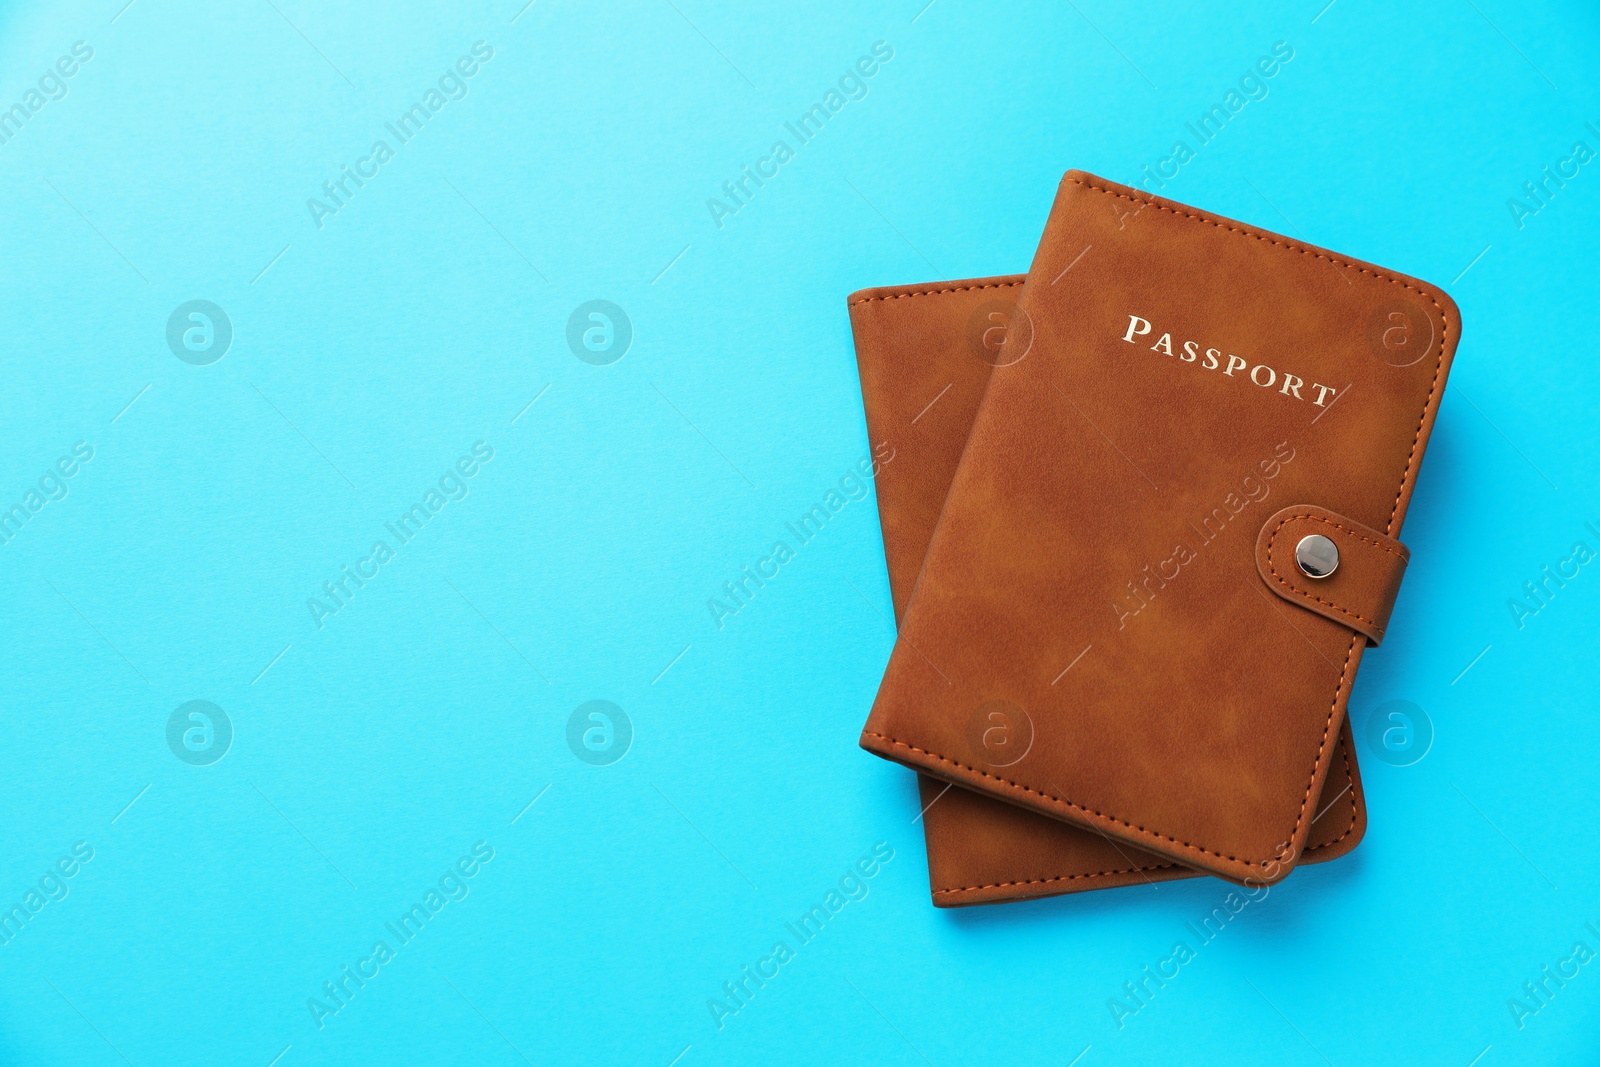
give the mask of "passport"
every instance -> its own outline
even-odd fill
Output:
[[[1073,170],[1062,181],[1036,256],[1003,333],[860,742],[864,749],[951,784],[1195,869],[1243,883],[1273,884],[1287,875],[1303,855],[1334,762],[1352,683],[1365,649],[1381,641],[1410,552],[1397,540],[1460,333],[1459,311],[1443,291],[1410,277]]]

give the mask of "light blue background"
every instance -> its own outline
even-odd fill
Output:
[[[0,107],[10,106],[78,39],[95,55],[0,151],[4,329],[0,505],[9,509],[78,440],[95,456],[0,552],[5,773],[0,781],[0,907],[10,907],[80,840],[95,856],[0,951],[0,1063],[30,1064],[637,1063],[1233,1063],[1579,1063],[1600,1047],[1600,963],[1590,963],[1519,1029],[1506,1002],[1600,926],[1595,645],[1600,563],[1589,565],[1519,630],[1507,602],[1600,524],[1595,413],[1600,160],[1519,228],[1506,202],[1581,140],[1600,151],[1600,14],[1578,2],[1138,4],[829,3],[782,9],[709,0],[374,5],[365,11],[294,1],[73,0],[0,14]],[[1466,331],[1405,531],[1414,558],[1388,642],[1365,661],[1352,709],[1410,699],[1433,720],[1433,749],[1413,767],[1386,766],[1362,743],[1372,828],[1350,858],[1301,871],[1243,914],[1119,1031],[1106,1004],[1227,895],[1210,879],[953,913],[931,908],[912,777],[854,744],[894,637],[875,504],[852,502],[720,631],[706,606],[868,451],[844,296],[859,287],[1025,270],[1060,174],[1071,166],[1132,182],[1279,40],[1295,57],[1167,187],[1171,196],[1444,284],[1461,306]],[[495,850],[469,887],[319,1030],[306,1005],[479,840]],[[705,206],[880,39],[895,58],[721,230]],[[320,630],[305,606],[479,440],[495,459]],[[320,230],[305,205],[480,39],[495,57]],[[879,841],[895,858],[720,1031],[706,1006]],[[581,363],[564,342],[571,310],[598,297],[626,308],[636,337],[615,366]],[[168,314],[197,297],[226,308],[236,336],[220,363],[191,367],[166,347]],[[220,763],[191,767],[166,747],[167,716],[193,698],[225,708],[236,735]],[[567,717],[591,698],[623,706],[636,736],[620,763],[591,767],[567,748]]]

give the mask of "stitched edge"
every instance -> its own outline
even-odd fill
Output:
[[[1136,873],[1166,870],[1185,866],[1174,862],[1106,871],[991,883],[981,885],[932,889],[930,893],[935,897],[1000,888],[1049,884],[1085,879],[1096,879]],[[1333,847],[1347,838],[1355,829],[1359,813],[1356,778],[1350,767],[1349,745],[1341,748],[1341,758],[1350,784],[1346,791],[1349,796],[1350,822],[1337,838],[1310,846],[1303,851],[1306,855],[1319,850]],[[1198,876],[1205,873],[1189,867]]]
[[[1359,808],[1357,795],[1359,791],[1356,775],[1350,765],[1350,744],[1341,747],[1341,757],[1349,783],[1350,807],[1351,811],[1349,824],[1342,833],[1331,841],[1320,843],[1305,850],[1306,853],[1334,846],[1346,839],[1354,830],[1358,820]],[[1351,745],[1355,741],[1351,736]]]
[[[1359,540],[1377,547],[1390,554],[1399,556],[1405,554],[1400,551],[1381,542],[1366,536],[1353,529],[1309,510],[1289,516],[1274,529],[1274,534],[1288,521],[1297,518],[1305,518],[1325,524],[1350,534]]]
[[[992,883],[983,885],[932,890],[932,894],[936,896],[998,888],[1052,883],[1082,879],[1099,878],[1126,874],[1169,869],[1182,866],[1175,862],[1155,865],[1097,872]],[[1195,870],[1196,874],[1203,873]]]
[[[1204,848],[1075,803],[1020,783],[990,773],[930,751],[874,731],[863,731],[863,734],[932,758],[961,770],[976,774],[1012,788],[1063,805],[1074,811],[1083,813],[1164,841],[1169,841],[1188,849],[1236,863],[1245,863],[1254,866],[1266,866],[1270,861],[1258,862]]]
[[[1385,533],[1392,534],[1401,501],[1414,473],[1419,442],[1443,372],[1449,323],[1443,308],[1431,294],[1401,279],[1283,240],[1279,240],[1193,212],[1181,210],[1163,203],[1102,187],[1069,175],[1064,179],[1091,191],[1150,206],[1162,211],[1206,223],[1220,229],[1328,262],[1399,286],[1426,298],[1440,314],[1440,333],[1438,355],[1430,388],[1424,402]],[[1352,636],[1325,722],[1324,729],[1290,838],[1296,838],[1304,821],[1317,771],[1327,746],[1333,719],[1347,682],[1350,662],[1357,644],[1365,636],[1359,633]],[[1133,825],[1073,803],[971,768],[964,768],[1077,810],[1136,830],[1147,835],[1172,842],[1188,850],[1262,868],[1269,866],[1273,859],[1254,861],[1229,856]],[[863,732],[958,767],[960,763],[875,732]],[[926,293],[907,293],[894,296],[921,295]],[[962,287],[953,287],[945,291],[957,291]]]
[[[905,291],[878,296],[862,298],[848,302],[848,306],[852,308],[872,302],[948,293],[1013,287],[1023,285],[1026,279],[1024,278],[1017,281],[953,287],[924,289],[917,290],[909,289]]]
[[[1408,558],[1391,548],[1338,523],[1309,512],[1288,515],[1274,527],[1268,535],[1266,550],[1268,568],[1274,580],[1285,588],[1295,597],[1311,600],[1324,605],[1344,616],[1370,626],[1380,635],[1386,631],[1386,626],[1340,606],[1295,585],[1278,573],[1273,559],[1273,553],[1280,530],[1290,522],[1303,519],[1324,524],[1346,532],[1361,541],[1373,545],[1390,554],[1402,558],[1403,563],[1408,562]]]

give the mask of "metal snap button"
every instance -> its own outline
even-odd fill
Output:
[[[1315,579],[1322,579],[1328,577],[1337,569],[1339,561],[1339,553],[1336,543],[1325,535],[1313,534],[1301,539],[1295,548],[1295,559],[1301,570],[1308,576]]]

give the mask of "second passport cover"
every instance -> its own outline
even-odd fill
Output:
[[[921,285],[875,288],[852,294],[849,305],[870,440],[893,447],[894,459],[877,474],[877,496],[894,611],[902,617],[1026,276],[1016,275]],[[1202,873],[1165,858],[987,796],[919,775],[932,899],[937,906],[950,907],[1000,902],[1191,877]],[[1360,841],[1367,821],[1348,722],[1341,734],[1306,847],[1305,862],[1319,862],[1345,855]]]
[[[1272,515],[1259,491],[1268,482],[1280,502],[1315,507],[1390,538],[1398,534],[1460,329],[1450,298],[1422,282],[1080,173],[1067,173],[913,594],[860,744],[883,757],[1227,878],[1273,883],[1287,874],[1306,846],[1366,636],[1318,612],[1309,594],[1292,603],[1270,589],[1257,570],[1255,547]]]

